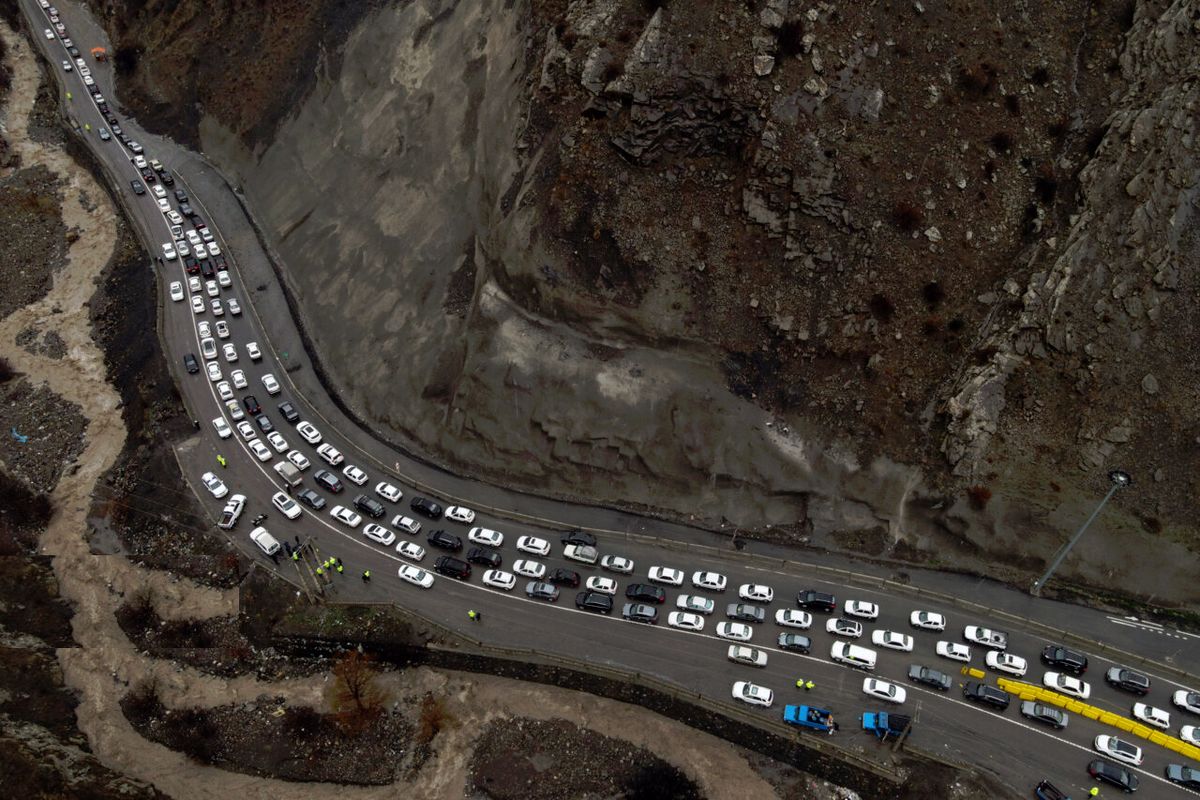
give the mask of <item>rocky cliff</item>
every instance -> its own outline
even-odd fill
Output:
[[[1164,577],[1157,563],[1180,563],[1199,541],[1189,512],[1197,461],[1195,338],[1196,160],[1197,15],[1191,2],[1089,2],[1085,12],[1054,3],[860,4],[779,0],[530,0],[293,5],[100,0],[124,70],[124,98],[147,122],[197,143],[241,185],[279,255],[328,375],[348,404],[432,459],[537,491],[757,527],[768,524],[815,542],[986,568],[1038,568],[1104,490],[1103,470],[1119,462],[1139,480],[1108,513],[1073,569],[1082,576],[1150,593],[1178,577],[1175,597],[1197,597],[1184,575]]]

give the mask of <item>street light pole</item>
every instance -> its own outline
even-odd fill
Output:
[[[1064,559],[1098,515],[1102,509],[1117,490],[1127,487],[1132,484],[1132,479],[1129,474],[1121,470],[1113,470],[1107,473],[1112,485],[1107,493],[1088,518],[1072,537],[1066,546],[1062,548],[1047,570],[1031,587],[1031,595],[1039,596],[1041,590]]]

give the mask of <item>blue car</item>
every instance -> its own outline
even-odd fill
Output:
[[[1069,796],[1049,782],[1044,780],[1039,783],[1035,789],[1035,796],[1041,800],[1070,800]]]

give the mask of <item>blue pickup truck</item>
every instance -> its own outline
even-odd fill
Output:
[[[908,728],[911,722],[910,717],[887,712],[865,712],[862,717],[862,726],[864,730],[871,731],[879,738],[886,739],[890,736],[899,736]]]
[[[831,711],[808,706],[786,705],[783,714],[783,720],[789,724],[831,734],[839,728],[835,722]]]

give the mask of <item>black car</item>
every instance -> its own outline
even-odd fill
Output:
[[[965,698],[1001,711],[1006,710],[1011,701],[1011,697],[1008,693],[990,685],[975,681],[969,681],[964,685],[963,692]]]
[[[352,504],[360,511],[372,518],[377,519],[382,518],[386,513],[386,509],[379,502],[364,494],[360,494],[355,497]]]
[[[726,614],[729,619],[743,622],[756,623],[762,623],[765,618],[765,610],[761,607],[746,603],[731,603],[727,605]]]
[[[778,645],[781,649],[795,652],[808,653],[811,647],[811,639],[807,636],[796,633],[781,633],[778,637]]]
[[[227,260],[223,254],[219,254],[211,258],[218,271],[223,270],[227,270],[228,266]]]
[[[565,545],[569,544],[584,545],[582,546],[597,547],[597,542],[596,537],[590,533],[579,530],[574,530],[563,533],[561,537],[561,543]]]
[[[1088,665],[1088,657],[1080,652],[1070,650],[1064,646],[1051,644],[1045,647],[1041,654],[1041,659],[1044,664],[1076,675],[1081,675],[1086,672]]]
[[[909,680],[943,691],[948,690],[952,684],[952,679],[947,675],[937,670],[920,665],[913,664],[909,666],[908,675]]]
[[[179,213],[186,217],[191,217],[195,216],[195,212],[189,204],[185,202],[180,204],[179,209]]]
[[[200,266],[198,261],[194,256],[188,255],[183,258],[183,260],[186,272],[191,276],[200,272]]]
[[[605,614],[610,614],[613,607],[613,599],[609,596],[598,592],[590,591],[584,591],[577,594],[575,600],[576,607],[580,609]]]
[[[1102,759],[1096,759],[1088,764],[1088,773],[1095,780],[1107,783],[1120,789],[1127,793],[1133,793],[1139,787],[1139,778],[1129,770],[1112,762]]]
[[[666,596],[664,590],[659,587],[647,584],[630,584],[625,591],[625,595],[628,599],[659,604],[665,602]]]
[[[243,404],[247,413],[254,415],[262,414],[262,409],[255,396],[251,395],[247,395],[243,400]]]
[[[468,579],[471,574],[471,568],[469,564],[456,558],[449,556],[441,556],[435,562],[434,569],[439,573],[462,580]]]
[[[1066,793],[1047,781],[1042,780],[1035,788],[1035,797],[1039,800],[1070,800],[1070,798]]]
[[[155,173],[149,167],[141,169],[141,172],[143,179],[147,184],[152,184],[158,182]]]
[[[1200,790],[1200,770],[1187,766],[1170,764],[1165,769],[1165,777],[1172,782],[1193,790]]]
[[[410,509],[431,519],[440,519],[444,512],[443,506],[427,498],[421,497],[414,497],[410,503]]]
[[[274,426],[265,414],[260,414],[255,419],[256,422],[262,433],[267,434],[274,431]]]
[[[1020,713],[1025,717],[1061,730],[1067,726],[1068,720],[1066,713],[1056,707],[1033,701],[1023,701],[1020,706]]]
[[[72,58],[80,58],[80,52],[77,47],[72,46],[67,49]]]
[[[300,419],[300,415],[291,402],[282,402],[276,407],[287,423],[296,425]]]
[[[200,366],[197,359],[194,354],[188,353],[182,358],[186,369],[189,374],[194,374],[200,371]]]
[[[184,190],[180,189],[174,191],[174,196],[177,202],[182,203],[188,202],[188,196]]]
[[[342,492],[344,487],[340,480],[332,473],[323,469],[319,469],[314,474],[314,479],[317,483],[333,493],[338,493]]]
[[[502,556],[493,550],[478,547],[474,547],[469,552],[467,558],[469,562],[487,566],[493,569],[499,569],[502,565]]]
[[[169,186],[173,186],[175,182],[172,175],[169,171],[163,171],[161,174],[161,180],[164,185]]]
[[[204,259],[201,263],[201,271],[204,278],[211,279],[215,277],[215,269],[210,260]]]
[[[1107,670],[1105,677],[1106,682],[1115,687],[1144,697],[1150,690],[1151,683],[1149,677],[1124,667],[1115,666]]]
[[[580,577],[579,573],[569,569],[562,568],[558,568],[549,573],[547,579],[550,583],[572,587],[578,587],[580,583]]]
[[[135,179],[131,181],[131,185],[133,192],[137,195],[143,195],[146,193],[146,189],[142,182]]]
[[[559,590],[554,586],[548,583],[539,581],[529,581],[526,586],[525,591],[526,595],[533,599],[538,599],[550,602],[555,602],[559,596]]]
[[[325,507],[326,503],[322,496],[311,489],[305,488],[295,494],[296,499],[313,510],[320,510]]]
[[[462,541],[460,537],[439,529],[431,532],[427,537],[427,541],[429,544],[440,548],[457,552],[462,549]]]
[[[837,601],[835,596],[830,594],[813,590],[806,590],[797,594],[796,599],[797,606],[802,609],[826,612],[834,612],[837,607]]]
[[[656,624],[658,615],[657,608],[641,603],[626,603],[623,608],[623,617],[627,620],[649,624]]]

